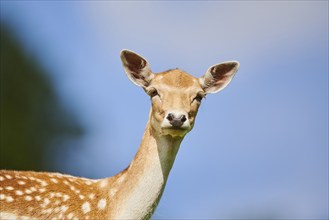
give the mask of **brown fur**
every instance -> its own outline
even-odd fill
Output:
[[[54,173],[33,172],[21,171],[22,172],[1,170],[0,175],[4,179],[0,182],[1,194],[14,199],[12,202],[8,202],[4,198],[0,202],[1,211],[15,214],[19,216],[25,216],[29,212],[29,217],[47,219],[51,218],[62,219],[69,219],[70,215],[68,214],[72,213],[72,218],[87,219],[104,219],[107,215],[108,209],[100,209],[96,207],[100,199],[106,199],[107,203],[109,202],[108,193],[107,191],[111,184],[115,185],[115,181],[119,176],[108,179],[109,182],[107,187],[102,190],[100,189],[99,184],[100,180],[92,180]],[[82,215],[81,208],[82,204],[87,201],[90,205],[90,211],[86,215]],[[67,206],[66,212],[61,212],[59,208]],[[51,207],[45,214],[41,211],[46,210]],[[8,175],[13,178],[9,179],[5,177]],[[24,183],[24,185],[20,185],[19,182]],[[27,198],[32,197],[29,202]],[[19,192],[23,193],[22,195],[18,195]],[[49,199],[49,204],[45,203]],[[52,179],[57,182],[51,182]]]
[[[185,72],[178,69],[173,69],[175,70],[171,70],[161,73],[155,75],[155,79],[153,79],[152,84],[156,84],[157,80],[157,78],[161,78],[161,84],[170,86],[174,86],[180,88],[189,88],[194,85],[197,80],[196,78],[190,75]]]

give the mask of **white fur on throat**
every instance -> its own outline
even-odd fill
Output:
[[[176,156],[182,138],[177,138],[175,139],[169,136],[164,136],[156,137],[152,136],[148,126],[145,132],[143,140],[140,148],[148,153],[146,158],[144,154],[143,161],[135,161],[136,159],[132,162],[131,172],[135,172],[134,166],[140,166],[140,163],[144,163],[143,168],[144,168],[143,173],[135,180],[133,188],[125,197],[116,214],[114,218],[121,219],[146,219],[150,218],[160,199],[163,191],[170,171]],[[138,152],[139,154],[144,152]]]

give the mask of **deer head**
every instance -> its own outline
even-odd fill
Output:
[[[169,135],[173,137],[183,137],[193,128],[198,109],[203,98],[210,93],[217,93],[226,87],[230,82],[239,68],[239,63],[236,61],[231,61],[218,64],[211,66],[201,78],[194,77],[179,69],[170,70],[156,74],[152,72],[149,64],[147,60],[141,56],[129,50],[123,50],[121,53],[121,58],[124,69],[129,79],[135,84],[143,88],[146,93],[151,97],[152,106],[150,116],[150,123],[153,130],[159,135]]]

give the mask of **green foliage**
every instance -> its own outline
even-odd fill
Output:
[[[66,111],[57,98],[52,84],[49,78],[35,61],[31,59],[27,55],[5,26],[1,23],[1,42],[0,73],[1,81],[0,110],[0,145],[0,169],[7,169],[32,170],[42,170],[52,166],[51,160],[45,158],[46,152],[52,147],[56,146],[55,142],[79,137],[82,133],[82,129],[75,119]]]

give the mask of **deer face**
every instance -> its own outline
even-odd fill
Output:
[[[183,136],[193,128],[195,118],[202,99],[205,95],[205,94],[197,78],[193,77],[182,71],[178,70],[171,70],[163,73],[156,74],[149,85],[144,89],[151,98],[152,103],[151,122],[152,127],[157,130],[159,134],[175,136]]]
[[[142,87],[150,97],[152,102],[152,106],[150,118],[151,127],[160,135],[169,135],[175,137],[183,137],[193,128],[198,109],[203,98],[209,93],[215,93],[223,89],[231,80],[239,67],[239,63],[233,61],[220,64],[210,67],[204,76],[200,78],[196,78],[178,69],[168,71],[156,74],[152,73],[148,62],[141,56],[131,51],[123,50],[121,53],[121,59],[126,73],[129,79],[135,84]]]

